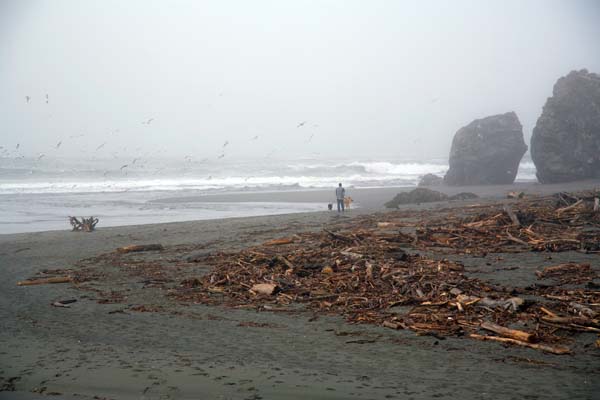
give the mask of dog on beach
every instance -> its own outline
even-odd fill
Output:
[[[353,200],[351,197],[347,196],[345,197],[344,198],[344,206],[347,210],[348,209],[350,208],[350,204],[354,201]]]

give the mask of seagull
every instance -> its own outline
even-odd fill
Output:
[[[18,142],[15,148],[18,149],[19,149],[20,145]]]
[[[223,145],[223,149],[224,148],[229,144],[228,140],[226,140]]]
[[[44,153],[40,153],[37,159],[38,160],[39,160],[45,156],[45,154]]]
[[[143,121],[142,124],[146,124],[149,125],[154,119],[155,118],[151,118],[146,121]]]
[[[63,141],[59,141],[55,147],[57,149],[61,146],[62,142]]]
[[[307,143],[310,143],[315,134],[314,133],[312,134],[311,135],[307,141]]]
[[[255,136],[250,140],[256,140],[260,137],[257,135]]]
[[[216,158],[219,159],[220,159],[225,157],[225,153],[223,153]]]
[[[304,121],[300,123],[297,125],[297,128],[299,128],[303,126],[308,122],[306,121]]]
[[[124,170],[123,169],[128,167],[128,164],[126,164],[122,166],[121,165],[120,170]]]
[[[106,142],[103,143],[99,146],[97,147],[95,151],[98,151],[99,150],[105,146]]]
[[[49,98],[47,93],[45,96],[46,100],[45,101],[47,105],[49,102]]]
[[[29,103],[31,98],[30,96],[25,96],[26,102]]]
[[[135,164],[138,159],[139,161],[139,158],[134,158],[132,162],[132,164]]]

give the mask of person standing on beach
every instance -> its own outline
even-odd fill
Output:
[[[345,192],[345,188],[342,187],[342,183],[339,183],[339,185],[336,189],[337,208],[338,212],[344,212],[344,204]]]

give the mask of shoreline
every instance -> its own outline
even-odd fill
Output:
[[[122,195],[125,200],[130,194],[136,199],[135,207],[147,207],[154,209],[147,215],[138,210],[139,214],[129,215],[122,215],[122,211],[112,211],[113,214],[103,215],[101,206],[85,208],[85,216],[93,215],[100,218],[99,229],[158,224],[207,221],[215,221],[224,219],[253,217],[327,211],[327,203],[335,204],[333,189],[313,189],[305,190],[267,191],[203,194],[183,193],[173,196],[171,192],[153,193],[135,192]],[[524,192],[530,195],[546,195],[562,191],[587,190],[600,187],[600,179],[560,184],[540,184],[536,182],[518,182],[510,185],[448,186],[436,186],[427,188],[442,192],[450,196],[462,192],[471,192],[483,199],[504,199],[509,191]],[[414,189],[414,187],[401,186],[380,188],[347,188],[347,194],[354,200],[351,209],[363,212],[384,210],[383,204],[393,198],[397,193]],[[63,224],[62,219],[55,217],[52,222],[40,222],[40,229],[1,233],[0,236],[26,233],[70,230],[66,211]],[[119,194],[110,193],[110,201],[119,201]],[[67,214],[79,216],[75,211]],[[49,225],[57,229],[44,229]],[[108,221],[109,225],[102,225]]]
[[[194,399],[201,394],[208,398],[224,397],[233,399],[300,398],[344,399],[351,398],[475,398],[489,392],[499,399],[530,397],[586,399],[594,392],[594,377],[599,373],[596,352],[577,341],[578,353],[570,357],[549,355],[538,351],[452,337],[442,339],[362,324],[350,324],[336,316],[317,316],[307,311],[282,313],[173,302],[149,282],[142,281],[130,274],[145,257],[166,263],[166,268],[201,275],[210,271],[202,264],[184,266],[181,261],[192,252],[233,252],[276,238],[352,224],[356,216],[382,212],[381,208],[352,210],[338,218],[337,213],[321,212],[102,228],[92,233],[77,233],[66,230],[0,236],[0,263],[4,280],[0,281],[0,317],[5,322],[0,337],[0,382],[33,399],[39,393],[58,393],[86,400],[96,396],[119,399],[156,398]],[[591,263],[597,269],[597,256],[572,252],[556,253],[528,252],[515,254],[505,253],[463,258],[467,274],[502,284],[536,279],[534,272],[542,266],[577,260]],[[68,284],[20,287],[15,284],[44,270],[81,268],[80,260],[113,252],[117,247],[157,242],[170,249],[168,255],[133,255],[120,274],[102,266],[97,279],[88,283],[89,292]],[[505,187],[485,189],[495,197],[467,202],[443,202],[403,206],[406,211],[439,210],[473,204],[492,204],[505,197]],[[77,299],[70,309],[51,307],[51,302],[63,299]],[[143,305],[164,310],[156,312],[130,311]],[[126,297],[111,300],[111,293],[126,291]],[[595,334],[582,334],[584,344],[592,340]],[[0,392],[0,398],[10,398],[11,392]],[[464,386],[465,379],[475,383]]]

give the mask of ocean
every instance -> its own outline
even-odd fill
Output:
[[[348,188],[405,187],[416,186],[420,177],[427,173],[443,175],[448,167],[446,160],[432,159],[422,162],[411,160],[337,160],[325,161],[317,159],[278,160],[274,159],[236,161],[227,160],[188,159],[135,159],[131,160],[105,159],[84,160],[68,159],[54,159],[0,158],[0,234],[69,229],[68,216],[97,216],[100,220],[98,227],[130,225],[150,223],[266,215],[324,210],[323,203],[239,202],[182,201],[172,202],[167,199],[225,193],[268,191],[290,191],[335,188],[340,181]],[[523,160],[516,181],[535,181],[535,167],[530,160]]]

